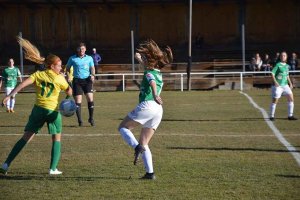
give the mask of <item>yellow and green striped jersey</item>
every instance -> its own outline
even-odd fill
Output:
[[[58,103],[59,95],[61,90],[66,90],[69,86],[66,80],[63,75],[59,74],[59,75],[50,69],[48,69],[44,71],[38,71],[34,73],[29,77],[34,83],[36,87],[36,100],[35,105],[51,110],[57,110],[58,108]]]

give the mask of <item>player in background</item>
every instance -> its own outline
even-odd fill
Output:
[[[33,108],[26,126],[25,127],[23,136],[14,146],[0,169],[0,173],[6,174],[12,162],[28,142],[30,142],[43,126],[47,122],[48,131],[52,136],[52,144],[51,159],[49,173],[51,175],[58,175],[62,173],[57,168],[61,153],[61,142],[62,122],[61,115],[58,111],[58,102],[60,91],[64,90],[68,95],[72,95],[72,90],[61,73],[62,67],[62,61],[57,55],[50,54],[45,58],[40,56],[40,51],[27,40],[18,37],[18,41],[20,45],[24,50],[25,54],[25,58],[39,64],[44,64],[48,68],[44,71],[38,71],[34,73],[20,84],[7,96],[2,101],[3,105],[7,104],[8,100],[18,92],[29,85],[34,84],[36,88],[36,101]]]
[[[270,120],[273,121],[275,120],[275,112],[278,101],[282,94],[284,94],[287,96],[288,106],[288,120],[297,120],[297,118],[295,118],[293,114],[294,110],[294,99],[292,89],[293,89],[293,85],[290,79],[289,74],[289,66],[287,63],[287,53],[283,51],[280,55],[280,62],[278,62],[272,70],[271,76],[272,76],[273,81],[274,85],[272,87],[272,102],[270,106]]]
[[[20,72],[19,68],[15,67],[14,65],[14,61],[11,57],[8,62],[8,67],[4,69],[4,70],[2,73],[2,77],[0,81],[0,90],[3,83],[4,81],[4,85],[5,91],[6,96],[10,94],[10,93],[17,85],[17,78],[19,78],[19,82],[22,82],[21,72]],[[15,95],[14,95],[8,100],[6,105],[8,114],[9,113],[14,113],[15,99]]]
[[[94,108],[93,91],[93,84],[95,77],[95,70],[94,63],[92,57],[85,54],[86,50],[86,46],[84,43],[80,43],[77,49],[77,54],[70,57],[66,65],[67,69],[67,72],[69,72],[71,66],[73,66],[73,75],[74,77],[72,83],[74,94],[73,94],[77,108],[76,113],[78,121],[79,126],[82,126],[81,109],[82,97],[83,93],[85,94],[87,101],[88,106],[89,116],[88,122],[93,126],[95,125],[93,117]]]
[[[134,157],[134,165],[136,165],[141,154],[146,172],[142,179],[155,179],[152,158],[152,154],[148,145],[155,131],[161,122],[163,111],[162,104],[163,102],[160,96],[163,86],[162,75],[160,71],[164,66],[171,63],[173,59],[172,51],[168,46],[163,52],[153,40],[148,40],[138,46],[139,47],[135,56],[139,63],[145,67],[144,74],[140,89],[139,99],[139,103],[134,110],[127,115],[120,124],[118,129],[125,142],[135,150]],[[139,125],[143,125],[138,142],[131,130]]]

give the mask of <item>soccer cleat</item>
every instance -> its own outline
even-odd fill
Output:
[[[293,116],[290,116],[289,115],[288,120],[299,120],[297,118]]]
[[[155,177],[154,173],[147,173],[142,177],[140,178],[145,180],[146,179],[151,180],[155,180],[156,179],[156,175]]]
[[[274,117],[270,117],[269,120],[271,121],[275,121],[275,118]]]
[[[134,159],[134,163],[133,161],[134,165],[136,165],[140,155],[145,151],[145,149],[142,145],[138,144],[135,148]]]
[[[12,108],[10,111],[11,113],[15,113],[15,112]]]
[[[9,109],[7,109],[6,112],[10,113],[12,111]]]
[[[93,119],[91,118],[89,119],[88,120],[88,121],[91,125],[92,126],[96,125],[95,124]]]
[[[57,169],[54,170],[50,169],[49,171],[49,175],[60,175],[63,173]]]
[[[0,173],[4,175],[7,175],[8,167],[7,163],[4,163],[0,169]]]
[[[83,125],[82,121],[79,121],[78,123],[79,127],[82,127]]]

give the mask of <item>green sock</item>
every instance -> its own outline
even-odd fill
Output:
[[[52,147],[51,156],[51,160],[50,169],[55,170],[57,167],[58,163],[60,159],[61,151],[61,142],[59,141],[54,141]]]
[[[9,167],[10,164],[20,152],[23,148],[26,145],[27,141],[25,141],[22,137],[15,145],[8,156],[5,162],[6,163],[7,163]]]

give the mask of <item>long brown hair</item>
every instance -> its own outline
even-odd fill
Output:
[[[164,50],[165,51],[162,51],[155,41],[151,39],[148,40],[139,44],[139,47],[137,48],[137,52],[141,54],[144,58],[145,59],[144,61],[148,68],[151,69],[156,68],[160,69],[164,67],[165,65],[170,64],[173,60],[173,56],[171,48],[167,46]]]
[[[62,60],[57,56],[53,54],[50,54],[45,58],[41,56],[39,50],[29,41],[19,36],[17,36],[17,40],[19,44],[24,50],[25,59],[27,59],[38,64],[45,64],[47,68],[50,68],[51,65],[56,63],[57,62]]]

